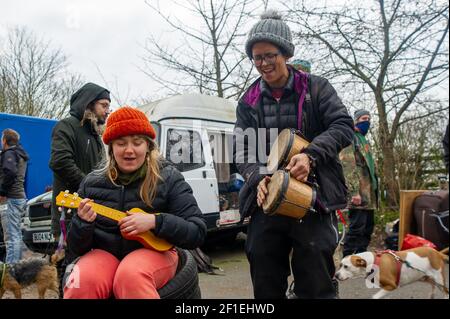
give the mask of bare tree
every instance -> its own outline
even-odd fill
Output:
[[[146,46],[145,67],[141,70],[172,93],[178,93],[193,89],[201,93],[230,98],[239,96],[248,85],[252,78],[250,63],[241,63],[247,58],[243,49],[243,40],[247,30],[246,23],[249,13],[255,9],[254,0],[225,0],[221,1],[213,0],[206,1],[202,0],[178,1],[172,0],[171,3],[184,11],[189,11],[199,20],[201,26],[196,27],[193,21],[182,21],[168,13],[163,12],[158,3],[147,1],[147,5],[158,13],[168,24],[176,36],[180,36],[180,41],[174,41],[174,36],[156,38],[152,35],[148,40]],[[162,74],[158,69],[165,70]]]
[[[113,75],[113,80],[107,80],[100,68],[96,63],[95,67],[98,73],[102,79],[106,87],[111,88],[111,95],[113,100],[120,106],[126,105],[130,99],[130,88],[128,85],[125,95],[120,94],[121,90],[119,88],[119,84],[118,77],[117,75]]]
[[[448,107],[448,101],[436,109],[432,108],[439,104],[427,102],[442,98],[448,78],[448,32],[449,22],[447,1],[439,0],[412,1],[396,0],[378,0],[369,2],[351,1],[335,7],[328,5],[320,6],[314,3],[297,0],[286,6],[290,20],[297,26],[296,36],[303,54],[312,60],[316,71],[341,84],[341,91],[349,90],[356,93],[361,102],[367,103],[368,96],[370,103],[363,106],[375,105],[378,117],[378,139],[380,144],[382,161],[383,183],[387,188],[388,200],[389,204],[394,205],[398,202],[399,184],[395,181],[398,173],[395,155],[395,142],[401,126],[417,119],[423,119],[432,114],[441,112]]]
[[[401,125],[398,131],[394,147],[394,154],[397,167],[396,175],[396,182],[400,189],[421,189],[438,186],[438,176],[446,174],[442,153],[442,139],[447,122],[448,108],[446,112],[442,112],[431,114],[426,117],[416,120],[409,121],[407,125]],[[381,150],[379,142],[376,138],[374,147],[377,153]],[[435,106],[437,110],[441,106]]]
[[[268,8],[269,0],[261,0],[264,10],[265,12]]]
[[[3,112],[35,116],[46,118],[59,118],[66,115],[69,105],[69,100],[72,93],[81,86],[81,80],[79,75],[72,74],[67,71],[67,57],[58,49],[52,49],[50,43],[38,38],[28,29],[21,27],[9,29],[3,52],[0,52],[0,111]]]

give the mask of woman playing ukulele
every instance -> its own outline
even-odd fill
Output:
[[[90,299],[114,297],[118,299],[127,298],[159,298],[157,290],[166,284],[175,274],[178,262],[178,256],[174,247],[164,251],[144,247],[141,241],[129,239],[151,231],[154,236],[180,248],[193,249],[201,245],[206,235],[206,224],[190,188],[179,171],[161,158],[155,141],[155,132],[144,113],[131,107],[122,107],[111,114],[107,121],[105,131],[102,138],[107,147],[108,158],[102,168],[87,175],[80,186],[79,194],[82,198],[68,234],[67,243],[67,257],[71,260],[81,256],[67,282],[75,284],[64,286],[64,298],[77,298]],[[100,204],[129,214],[118,222],[95,212],[95,204]],[[135,207],[144,212],[138,213],[128,212]]]

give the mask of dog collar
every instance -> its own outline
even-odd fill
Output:
[[[4,262],[1,267],[0,276],[0,288],[4,287],[3,286],[4,279],[5,277],[6,269],[6,265]]]

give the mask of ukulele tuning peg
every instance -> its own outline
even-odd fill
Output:
[[[62,212],[63,208],[62,210],[62,207],[58,207],[58,211],[61,212]]]
[[[65,193],[68,194],[69,192],[69,190],[65,190]]]
[[[70,214],[72,211],[72,209],[68,209],[67,212],[68,213]]]
[[[75,198],[79,196],[79,194],[75,192],[73,194]]]

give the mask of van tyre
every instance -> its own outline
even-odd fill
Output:
[[[179,267],[175,276],[163,287],[158,290],[161,299],[201,299],[201,294],[198,277],[197,264],[189,251],[182,249],[177,249],[179,257]]]

